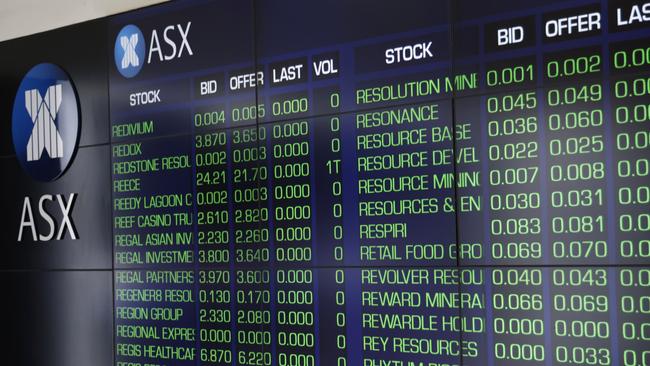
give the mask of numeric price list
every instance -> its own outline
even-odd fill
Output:
[[[251,49],[237,49],[235,59],[220,63],[220,40],[196,43],[192,61],[158,65],[132,80],[111,77],[113,208],[115,253],[116,365],[166,364],[307,366],[570,365],[650,366],[650,192],[648,156],[650,136],[650,54],[647,47],[646,5],[641,1],[535,1],[524,9],[504,0],[481,5],[471,0],[422,2],[406,0],[401,4],[360,2],[342,7],[289,1],[282,4],[220,4],[209,2],[177,6],[204,30],[213,12],[231,8],[251,23]],[[125,97],[144,88],[160,88],[161,104],[129,106]],[[175,13],[162,11],[152,18],[169,19]],[[289,21],[286,14],[304,14]]]

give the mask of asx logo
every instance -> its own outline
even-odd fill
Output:
[[[79,127],[79,116],[77,95],[72,82],[65,71],[53,64],[43,63],[32,68],[25,76],[21,82],[14,101],[12,116],[12,136],[16,155],[24,171],[36,180],[48,182],[56,179],[66,170],[72,159],[77,148]]]
[[[161,32],[163,43],[161,43],[158,29],[153,29],[149,40],[148,49],[142,32],[137,26],[130,24],[123,27],[116,37],[114,53],[115,63],[118,70],[124,77],[131,78],[137,75],[140,71],[144,63],[150,64],[154,60],[160,62],[169,61],[181,57],[185,54],[192,56],[193,54],[188,38],[192,22],[187,22],[185,26],[179,24],[166,26]]]
[[[12,135],[16,157],[24,171],[34,179],[43,182],[50,182],[61,176],[71,163],[78,145],[78,135],[80,126],[78,100],[74,85],[65,71],[54,64],[42,63],[30,69],[21,82],[14,100],[12,116]],[[48,241],[53,239],[60,240],[68,233],[72,241],[78,238],[71,217],[72,208],[77,194],[72,192],[68,197],[60,194],[53,195],[45,194],[38,199],[37,211],[32,208],[32,198],[24,197],[18,237],[19,242],[23,241],[23,234],[26,230],[31,236],[31,241]],[[38,225],[33,214],[35,210],[40,215],[40,222],[47,225]],[[59,203],[53,209],[52,201]],[[46,231],[38,230],[47,227]]]

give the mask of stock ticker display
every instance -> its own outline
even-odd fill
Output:
[[[285,1],[176,2],[110,18],[108,42],[116,48],[109,58],[116,365],[438,366],[447,365],[650,365],[650,3],[642,1],[469,1]]]

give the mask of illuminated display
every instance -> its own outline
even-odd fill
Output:
[[[115,361],[117,365],[437,366],[442,365],[650,365],[650,187],[648,153],[650,146],[650,5],[641,1],[452,1],[428,1],[314,3],[293,1],[176,2],[110,18],[110,111],[115,307]]]

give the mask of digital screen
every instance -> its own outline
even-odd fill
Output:
[[[274,1],[179,1],[109,18],[109,64],[115,361],[117,366],[174,365],[370,366],[650,365],[650,2],[621,0],[527,1]]]

